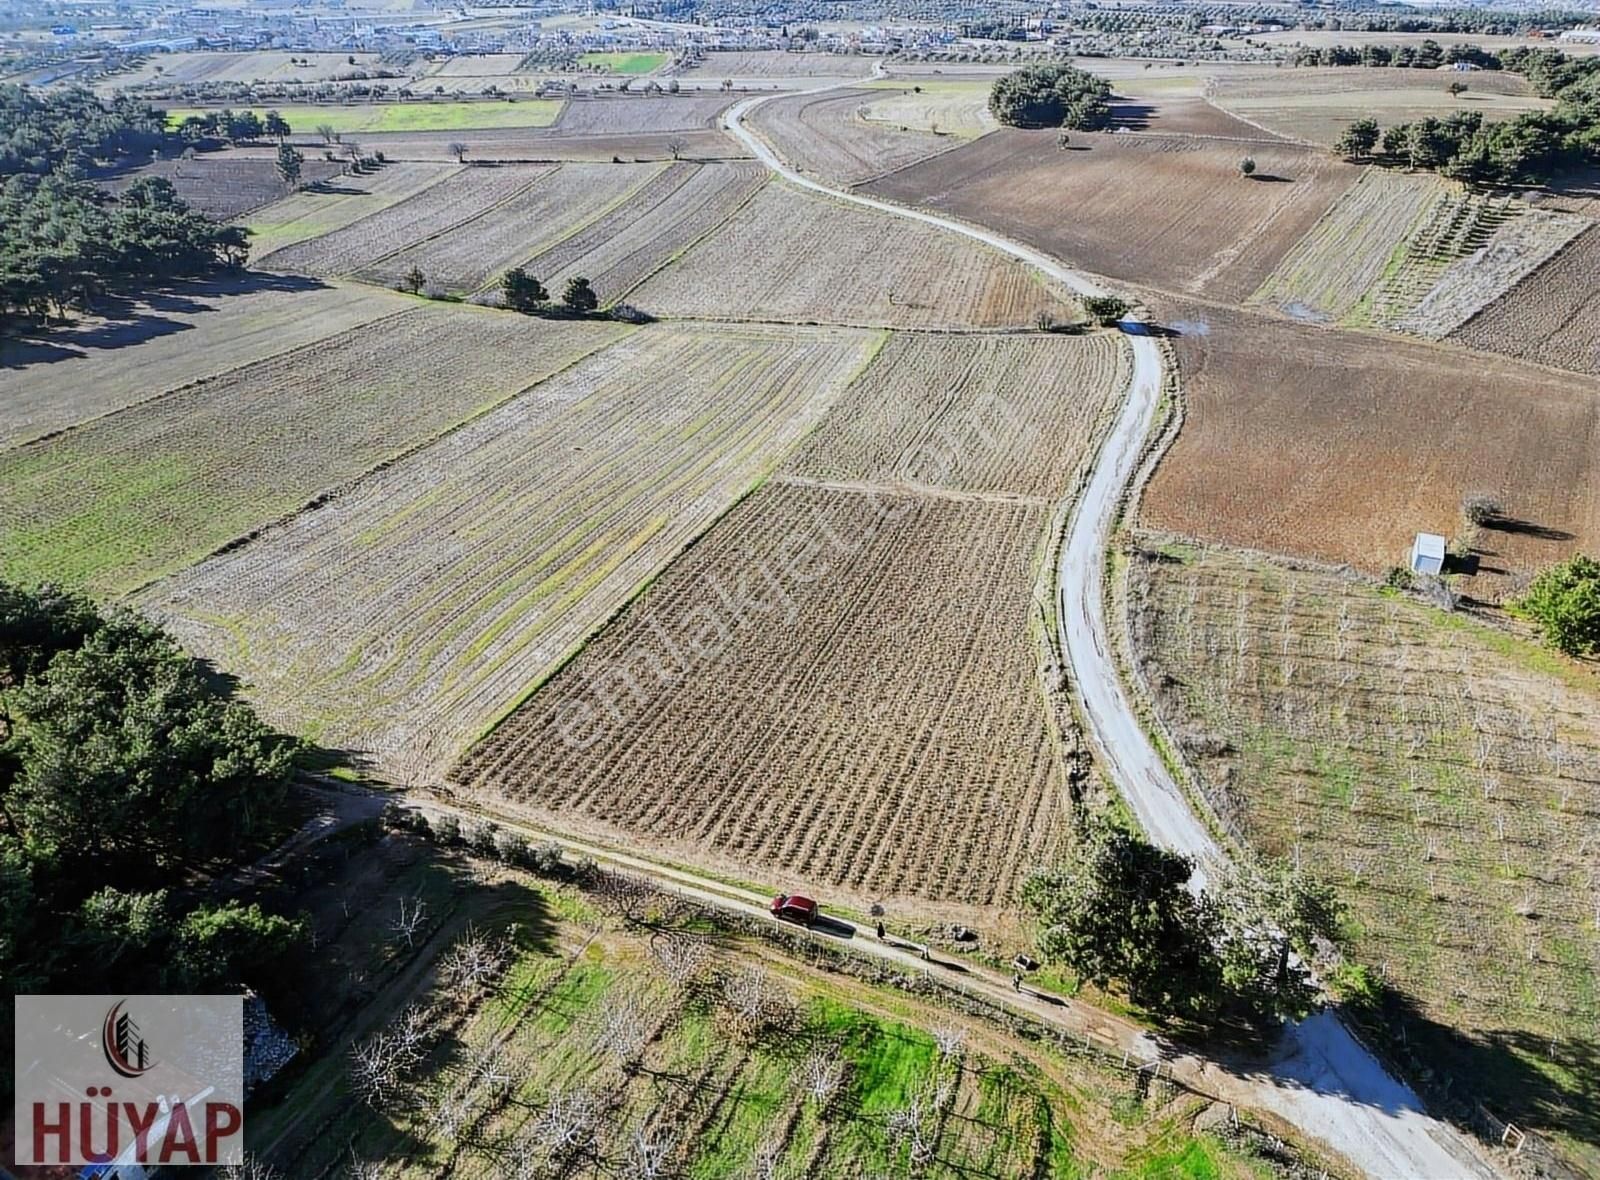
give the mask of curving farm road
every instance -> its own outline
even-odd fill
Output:
[[[1163,378],[1163,355],[1153,338],[1139,334],[1138,323],[1123,323],[1135,360],[1130,388],[1069,523],[1058,572],[1058,625],[1081,709],[1098,756],[1150,837],[1160,845],[1192,856],[1201,869],[1226,857],[1192,809],[1155,749],[1121,681],[1112,651],[1105,598],[1105,550],[1157,414]],[[1427,1114],[1411,1089],[1394,1079],[1335,1015],[1325,1011],[1287,1030],[1270,1070],[1253,1079],[1253,1102],[1328,1145],[1370,1176],[1391,1180],[1482,1180],[1497,1175],[1462,1134]],[[775,95],[761,95],[736,103],[723,115],[723,125],[767,167],[789,183],[841,200],[960,234],[1023,261],[1080,295],[1103,294],[1102,287],[1040,252],[995,233],[933,214],[828,186],[793,169],[743,123],[746,114]],[[886,76],[881,61],[874,66],[875,76]],[[806,93],[841,88],[835,83]]]

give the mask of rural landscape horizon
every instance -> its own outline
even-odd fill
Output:
[[[0,1180],[158,1180],[185,1163],[228,1180],[922,1180],[1575,1180],[1600,1174],[1600,4],[1213,1],[663,0],[481,4],[441,0],[0,0],[0,979],[18,1011],[1,1024]],[[87,996],[118,1089],[178,1051],[147,997],[243,996],[242,1075],[189,1072],[185,1092],[242,1094],[242,1163],[183,1156],[181,1106],[140,1132],[51,1062],[21,996]]]

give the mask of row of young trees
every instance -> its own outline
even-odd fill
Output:
[[[1110,84],[1101,77],[1069,65],[1046,64],[1026,67],[997,79],[992,87],[988,102],[990,111],[1001,124],[1024,127],[1064,127],[1076,130],[1094,130],[1107,126],[1111,122]]]
[[[1123,985],[1132,1001],[1154,1015],[1203,1022],[1238,1017],[1259,1021],[1302,1017],[1316,1001],[1317,990],[1307,966],[1318,941],[1335,939],[1341,911],[1329,887],[1294,868],[1274,864],[1261,870],[1229,869],[1201,893],[1189,888],[1195,865],[1188,857],[1156,847],[1133,832],[1098,818],[1084,825],[1067,859],[1057,867],[1033,873],[1022,886],[1021,899],[1037,920],[1040,953],[1098,986]]]
[[[10,991],[193,991],[259,981],[301,938],[300,923],[234,902],[219,904],[192,890],[198,875],[235,861],[275,837],[286,824],[286,792],[298,743],[273,731],[158,627],[126,610],[103,612],[82,597],[50,587],[28,588],[0,581],[0,974]]]

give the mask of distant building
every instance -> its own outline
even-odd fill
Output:
[[[1436,576],[1443,572],[1446,553],[1446,545],[1445,538],[1437,534],[1417,533],[1411,555],[1411,568],[1414,573]]]
[[[1600,28],[1579,28],[1564,32],[1560,36],[1559,40],[1570,43],[1600,44]]]

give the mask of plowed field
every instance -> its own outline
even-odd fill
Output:
[[[940,136],[867,117],[874,103],[884,102],[884,94],[862,88],[816,95],[800,95],[767,101],[754,109],[748,122],[793,167],[836,185],[853,185],[958,146],[961,141],[954,136]]]
[[[272,252],[301,241],[325,235],[414,196],[453,175],[457,170],[454,165],[395,163],[371,174],[342,176],[333,181],[304,189],[255,211],[246,222],[252,232],[251,252],[254,263],[271,268],[276,263],[265,261]]]
[[[1450,338],[1468,346],[1580,372],[1600,375],[1600,281],[1600,228],[1591,228],[1518,286],[1461,326]]]

